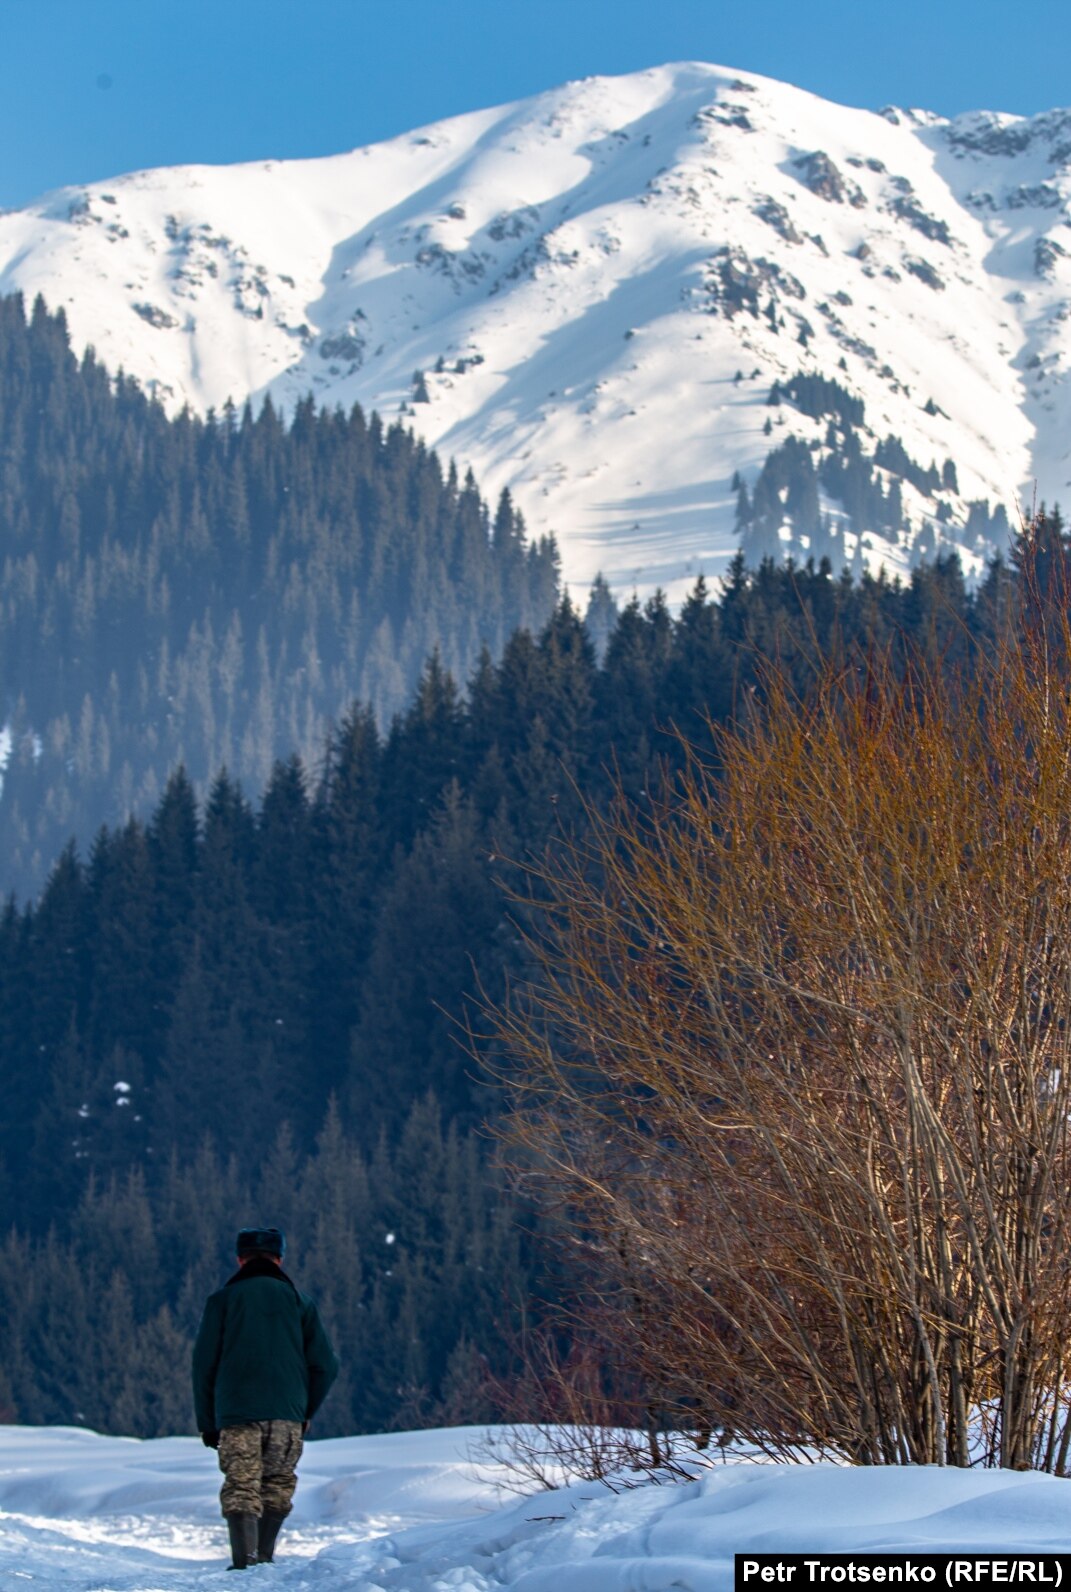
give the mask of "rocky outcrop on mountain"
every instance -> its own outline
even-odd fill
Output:
[[[811,193],[830,202],[841,204],[847,203],[861,209],[867,204],[866,196],[857,184],[846,179],[825,151],[819,150],[798,158],[794,164],[801,180]]]

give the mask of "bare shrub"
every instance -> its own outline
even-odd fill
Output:
[[[623,800],[534,876],[541,927],[530,944],[538,972],[492,1016],[515,1101],[510,1131],[525,1180],[566,1212],[583,1283],[576,1314],[635,1396],[631,1421],[732,1436],[779,1457],[823,1452],[863,1463],[985,1463],[1068,1471],[1071,1166],[1071,646],[1062,594],[1039,589],[1036,525],[1020,551],[1027,617],[955,679],[921,663],[905,676],[879,661],[827,675],[806,702],[772,672],[761,712],[720,736],[717,773],[694,761],[657,807],[641,815]]]
[[[693,1431],[666,1430],[658,1421],[659,1412],[645,1407],[644,1392],[615,1357],[607,1358],[607,1331],[614,1332],[609,1321],[597,1332],[591,1319],[565,1321],[555,1312],[536,1328],[522,1331],[513,1346],[522,1371],[494,1384],[495,1407],[513,1413],[514,1425],[489,1433],[470,1447],[469,1456],[478,1466],[491,1467],[502,1484],[522,1493],[553,1488],[575,1480],[598,1482],[616,1491],[647,1481],[693,1479],[697,1468],[726,1458]],[[642,1429],[629,1424],[642,1409],[646,1424]]]

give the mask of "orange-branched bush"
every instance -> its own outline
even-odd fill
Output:
[[[825,675],[805,702],[771,671],[761,709],[719,737],[716,772],[695,761],[643,814],[622,800],[536,873],[535,975],[493,1014],[492,1027],[515,1103],[509,1129],[524,1177],[567,1211],[585,1275],[576,1310],[660,1417],[684,1428],[729,1430],[775,1454],[832,1453],[863,1463],[989,1463],[1067,1471],[1071,1428],[1071,1145],[1071,645],[1061,609],[1056,623],[1011,625],[1000,647],[952,680],[920,664],[912,674],[877,662]]]

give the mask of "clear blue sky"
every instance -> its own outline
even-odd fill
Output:
[[[1026,114],[1071,102],[1071,0],[853,0],[429,0],[0,0],[0,207],[19,206],[50,187],[102,178],[147,165],[317,155],[347,149],[444,116],[528,95],[581,75],[625,72],[672,60],[701,59],[786,79],[837,101],[876,108],[888,103],[922,106],[947,114],[982,107]]]

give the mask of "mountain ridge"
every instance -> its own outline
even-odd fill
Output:
[[[1071,266],[1071,111],[1025,118],[977,111],[949,121],[924,111],[850,109],[753,73],[686,62],[620,77],[586,79],[516,103],[468,113],[368,147],[311,160],[164,168],[62,190],[0,217],[0,291],[38,294],[67,313],[76,349],[91,343],[106,366],[133,374],[171,409],[271,398],[288,411],[304,395],[402,417],[431,445],[472,469],[489,494],[508,486],[533,532],[557,534],[567,580],[584,585],[601,569],[616,588],[681,596],[698,574],[719,575],[738,546],[741,523],[736,482],[753,489],[771,452],[797,437],[817,462],[822,533],[786,508],[772,545],[801,559],[830,549],[834,562],[906,571],[921,555],[954,548],[974,575],[1002,543],[989,514],[1038,488],[1051,499],[1067,486]],[[858,446],[872,464],[889,438],[917,469],[873,465],[881,496],[896,487],[901,523],[868,523],[829,491],[830,416],[767,400],[801,374],[835,381],[866,409]]]

